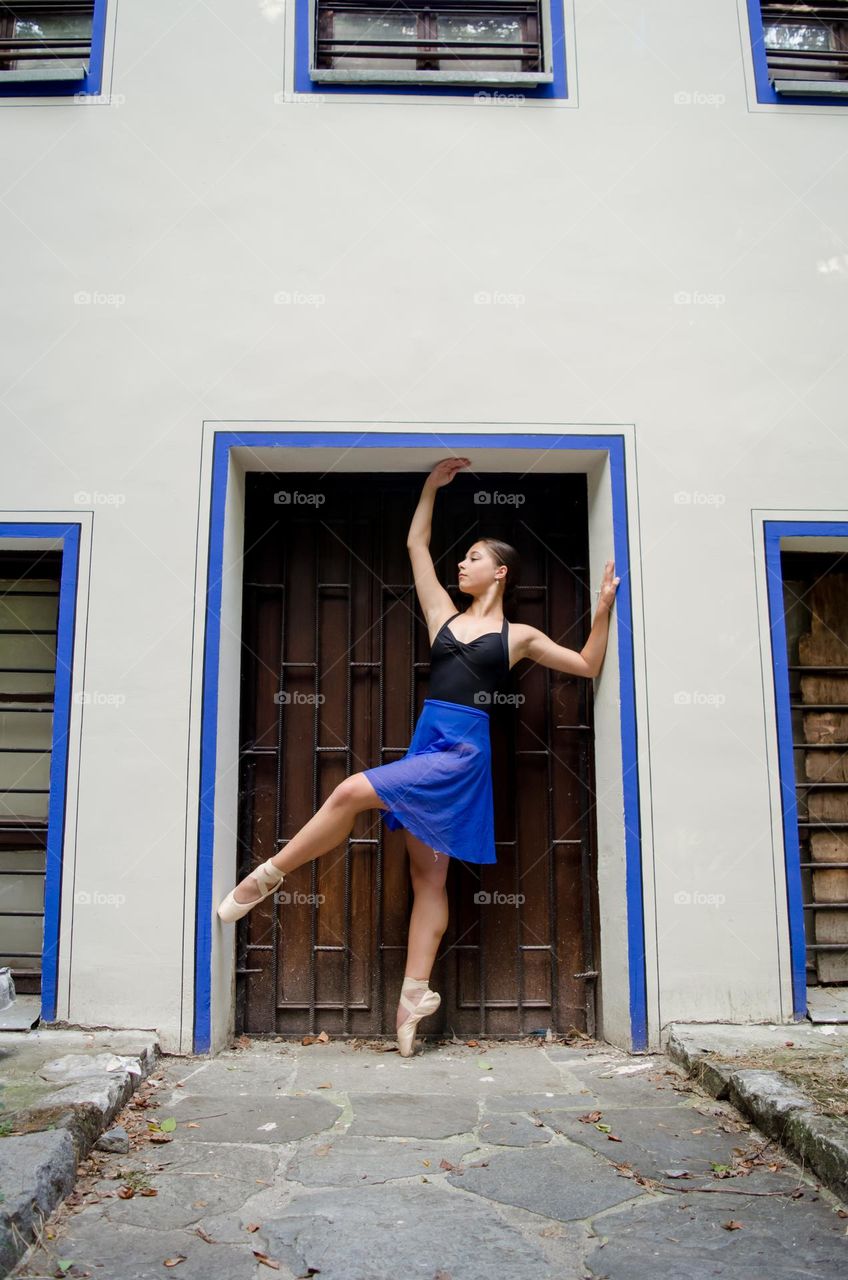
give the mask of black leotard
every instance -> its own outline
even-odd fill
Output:
[[[459,610],[442,624],[431,646],[429,697],[463,704],[489,711],[492,705],[491,699],[475,700],[475,694],[482,693],[492,695],[501,688],[509,671],[508,622],[505,617],[500,631],[485,633],[469,642],[461,642],[448,628],[448,623],[459,614]]]

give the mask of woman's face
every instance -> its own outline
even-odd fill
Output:
[[[496,564],[494,558],[484,543],[475,543],[469,548],[465,558],[458,563],[458,581],[459,589],[473,595],[480,593],[491,585],[495,579]]]

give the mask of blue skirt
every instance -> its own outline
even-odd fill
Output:
[[[489,713],[457,702],[426,698],[405,756],[397,761],[362,771],[388,809],[381,814],[388,830],[404,827],[436,851],[475,864],[496,863]]]

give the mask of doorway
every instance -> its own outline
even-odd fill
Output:
[[[284,846],[347,774],[403,756],[428,689],[428,637],[413,586],[405,536],[423,483],[421,473],[250,473],[246,475],[238,809],[239,876]],[[491,710],[497,865],[482,867],[454,862],[449,873],[450,924],[439,949],[431,983],[443,996],[431,1030],[462,1037],[594,1032],[598,917],[594,805],[592,682],[522,661],[512,668],[509,690],[521,700]],[[388,832],[376,810],[360,815],[348,842],[293,872],[281,893],[267,899],[237,925],[236,1030],[254,1035],[315,1033],[323,1029],[337,1037],[394,1036],[394,1016],[404,968],[411,893],[403,830]],[[515,544],[522,557],[521,584],[507,618],[536,625],[561,644],[580,650],[591,626],[587,482],[584,473],[524,475],[486,473],[485,480],[461,474],[437,494],[431,552],[439,577],[461,610],[466,600],[456,589],[456,564],[474,539],[487,534]]]

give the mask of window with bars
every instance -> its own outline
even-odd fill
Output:
[[[553,81],[549,0],[437,0],[427,5],[412,0],[312,0],[310,26],[310,76],[313,81],[356,83],[537,86]]]
[[[763,38],[769,79],[776,93],[801,97],[813,95],[848,96],[848,0],[833,0],[829,3],[772,3],[762,0],[760,6],[763,28]]]
[[[0,3],[0,83],[66,82],[77,88],[88,77],[91,61],[96,0],[79,0],[75,3],[67,0],[16,0],[10,3]]]

